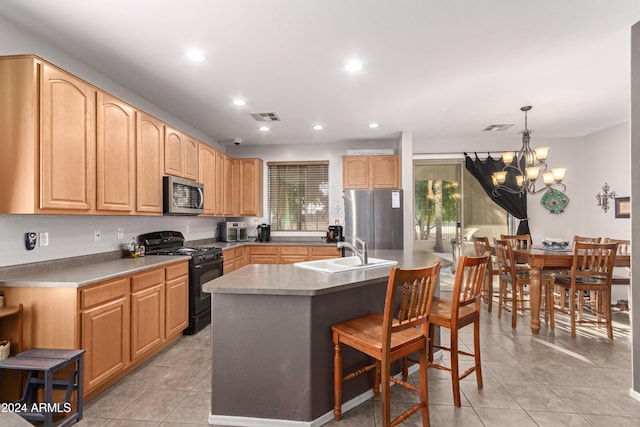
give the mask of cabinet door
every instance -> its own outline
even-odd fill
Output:
[[[235,270],[235,249],[227,249],[223,251],[223,274],[226,274],[231,272]]]
[[[232,156],[223,155],[223,163],[224,161],[223,170],[222,189],[223,197],[223,215],[229,216],[233,216],[237,214],[238,210],[237,206],[239,198],[239,194],[234,189],[234,183],[238,178],[234,178],[234,174],[237,170],[235,167],[235,160]]]
[[[135,110],[127,104],[108,94],[97,92],[97,137],[96,142],[97,178],[96,182],[97,210],[125,212],[131,212],[134,208],[135,184]]]
[[[279,246],[279,253],[278,264],[291,264],[297,262],[302,262],[308,260],[308,248],[305,246]]]
[[[165,125],[165,148],[164,171],[165,175],[170,175],[182,177],[184,174],[184,155],[182,143],[183,138],[182,133],[177,130]]]
[[[309,246],[309,261],[325,259],[336,258],[341,256],[341,250],[334,246],[323,247],[321,246]]]
[[[204,186],[204,215],[214,215],[215,211],[215,150],[206,144],[200,143],[199,146],[199,170],[198,179]]]
[[[135,361],[148,352],[162,343],[164,339],[164,322],[165,318],[164,311],[165,305],[164,282],[131,294],[131,360]]]
[[[225,155],[219,151],[215,150],[215,185],[214,194],[215,198],[214,211],[215,215],[220,216],[224,215],[224,198],[223,194],[224,190],[224,159]]]
[[[184,170],[183,174],[184,178],[190,179],[194,181],[198,179],[198,153],[199,155],[198,141],[190,137],[185,135],[183,139],[182,145],[184,161]]]
[[[84,357],[84,384],[86,393],[108,380],[114,375],[124,369],[129,363],[129,298],[125,296],[81,313],[81,347],[87,351]]]
[[[170,337],[176,334],[181,334],[184,329],[188,326],[189,319],[188,312],[188,276],[184,276],[166,282],[166,337]]]
[[[242,267],[246,264],[245,253],[245,249],[244,247],[240,247],[235,249],[235,261],[234,266],[236,270]]]
[[[162,122],[142,112],[138,112],[137,115],[136,167],[137,173],[137,186],[136,209],[138,212],[162,214],[162,179],[164,167],[164,126]]]
[[[240,216],[262,216],[263,184],[263,163],[261,159],[236,159],[239,164],[240,200]]]
[[[369,156],[343,156],[343,188],[348,189],[369,189],[370,184],[369,179],[370,170],[369,169]]]
[[[41,94],[41,142],[40,149],[41,159],[40,192],[40,209],[61,209],[79,211],[92,210],[95,206],[95,89],[84,82],[44,63],[42,69]]]
[[[370,173],[371,189],[399,189],[399,157],[396,155],[379,155],[379,156],[370,156]]]

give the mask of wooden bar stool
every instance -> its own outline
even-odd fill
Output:
[[[53,426],[53,413],[69,413],[57,426],[68,426],[82,419],[83,406],[82,401],[83,361],[84,350],[38,349],[32,349],[0,362],[0,369],[28,371],[28,377],[22,397],[16,404],[22,405],[29,412],[19,412],[20,416],[27,420],[44,422],[45,427]],[[53,378],[54,373],[70,365],[75,365],[68,379]],[[53,402],[53,389],[62,389],[66,390],[63,402]],[[71,398],[74,391],[76,392],[76,408],[72,412]],[[43,402],[38,402],[38,389],[43,389]]]

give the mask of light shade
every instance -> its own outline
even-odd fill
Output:
[[[544,184],[549,185],[554,184],[552,183],[556,180],[551,172],[545,172],[547,173],[543,173],[542,177],[543,177]]]
[[[543,161],[547,159],[548,153],[550,148],[548,147],[540,147],[534,149],[536,156],[537,160]]]
[[[507,173],[508,172],[504,171],[493,172],[493,176],[498,183],[499,184],[504,184],[504,183],[506,180]]]
[[[516,178],[516,182],[519,187],[522,187],[524,181],[524,177],[521,175],[517,175]]]
[[[515,155],[514,152],[503,152],[502,154],[502,158],[505,164],[511,164]]]
[[[537,179],[539,175],[540,169],[539,167],[528,167],[525,169],[526,173],[527,179],[531,180],[535,180]]]
[[[566,168],[554,168],[550,171],[553,175],[556,182],[558,182],[562,181],[565,177],[566,172]]]

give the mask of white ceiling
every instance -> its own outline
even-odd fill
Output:
[[[534,105],[528,120],[537,137],[579,137],[630,119],[630,27],[640,20],[639,0],[321,0],[55,0],[0,0],[0,14],[44,39],[222,143],[240,137],[244,144],[301,144],[397,138],[401,130],[413,131],[414,139],[481,137],[481,129],[492,123],[515,123],[505,134],[517,134],[523,127],[522,105]],[[261,133],[250,112],[276,112],[281,119],[268,133]],[[208,57],[204,63],[191,63],[183,57],[186,50],[196,48]],[[351,75],[342,67],[350,58],[360,58],[365,68]],[[230,104],[235,97],[245,98],[249,105],[239,108]],[[316,122],[326,126],[321,132],[310,129]],[[380,129],[369,129],[368,122],[380,122]]]

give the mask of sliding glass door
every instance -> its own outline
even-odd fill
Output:
[[[504,210],[491,201],[474,177],[466,171],[462,162],[435,160],[414,160],[414,248],[432,251],[452,256],[455,249],[457,255],[464,254],[473,255],[472,236],[487,236],[491,240],[508,231],[508,215]]]

